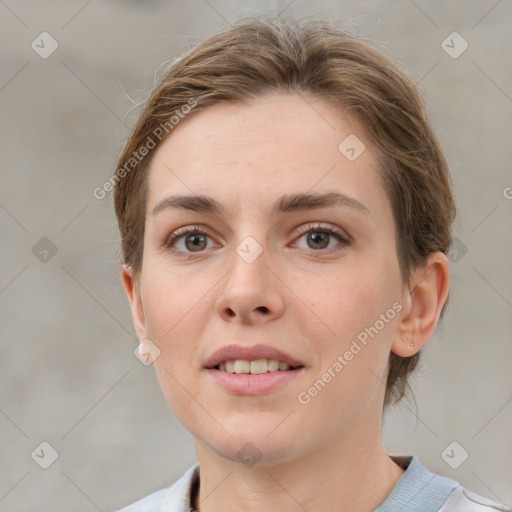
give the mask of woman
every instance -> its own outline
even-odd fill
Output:
[[[512,510],[467,491],[455,481],[429,472],[416,457],[394,457],[386,454],[381,435],[383,409],[403,398],[409,377],[445,310],[450,286],[448,253],[455,210],[448,167],[428,120],[424,103],[407,75],[373,46],[325,21],[301,21],[251,17],[208,39],[173,64],[152,92],[121,155],[115,172],[115,206],[122,238],[123,263],[122,280],[130,302],[141,358],[154,363],[162,391],[177,418],[194,437],[199,461],[178,482],[127,507],[123,511],[307,510],[312,511],[463,511]]]

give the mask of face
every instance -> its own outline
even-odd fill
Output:
[[[225,104],[207,108],[182,120],[154,155],[149,172],[143,260],[139,283],[133,295],[132,309],[139,339],[150,339],[161,353],[154,363],[161,388],[174,414],[203,448],[233,462],[240,459],[239,451],[249,442],[265,462],[286,462],[319,450],[364,443],[373,428],[380,428],[388,357],[396,334],[403,293],[395,247],[395,231],[391,207],[378,173],[377,154],[356,120],[325,100],[304,96],[275,94],[260,99],[250,105]],[[204,363],[217,349],[232,344],[243,346],[270,345],[297,359],[304,367],[267,391],[239,392],[224,387]],[[207,196],[218,205],[218,210],[194,206],[168,200],[171,196]],[[332,200],[306,201],[304,195],[325,196]]]

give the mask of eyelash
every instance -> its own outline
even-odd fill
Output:
[[[199,226],[193,225],[180,228],[173,232],[167,239],[164,246],[179,257],[188,258],[193,257],[194,253],[185,253],[178,251],[174,248],[175,243],[181,238],[189,234],[202,234],[209,236],[205,230]],[[299,234],[296,240],[300,239],[304,235],[310,232],[318,232],[325,233],[336,238],[340,242],[339,246],[348,246],[350,243],[349,239],[336,229],[327,224],[309,223],[299,227]],[[317,250],[311,249],[312,252],[326,252],[329,250],[323,249]]]

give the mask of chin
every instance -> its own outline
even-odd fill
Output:
[[[246,432],[237,434],[231,431],[229,432],[234,436],[228,440],[224,439],[225,443],[220,440],[213,443],[205,443],[220,457],[227,461],[243,465],[249,468],[256,466],[270,466],[282,463],[292,462],[299,455],[297,452],[297,444],[293,442],[291,435],[281,436],[273,433],[269,436],[271,429],[266,431],[264,435],[260,436],[251,435]]]

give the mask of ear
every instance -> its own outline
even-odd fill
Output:
[[[139,287],[135,278],[131,266],[123,265],[121,272],[121,279],[130,304],[134,326],[140,342],[141,341],[147,338],[146,320]]]
[[[443,306],[448,298],[450,283],[450,272],[449,261],[446,255],[440,251],[429,255],[425,266],[421,266],[414,270],[409,281],[408,289],[404,290],[402,301],[403,306],[398,335],[391,347],[391,352],[402,357],[411,357],[428,343],[435,331]]]

